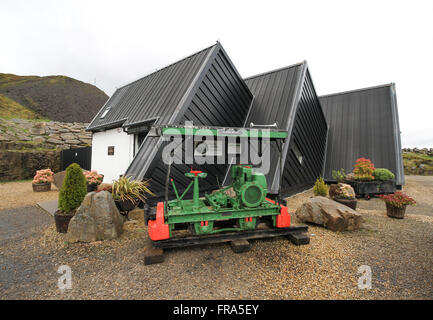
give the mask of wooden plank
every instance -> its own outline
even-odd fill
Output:
[[[288,236],[289,234],[307,232],[309,228],[306,226],[294,226],[286,228],[271,228],[259,230],[245,231],[225,233],[206,235],[167,239],[168,240],[153,241],[152,243],[154,248],[170,248],[191,246],[208,244],[229,242],[237,240],[245,240],[269,238],[283,236]]]
[[[308,235],[302,232],[298,232],[300,233],[292,233],[287,235],[287,237],[293,244],[298,245],[305,245],[310,243],[310,239]]]
[[[235,240],[231,242],[231,247],[234,253],[241,253],[250,251],[251,247],[250,243],[247,240],[243,239],[241,240]]]
[[[162,263],[164,260],[164,256],[163,249],[159,248],[154,248],[151,242],[149,241],[146,245],[144,251],[144,264],[147,265],[151,264]]]

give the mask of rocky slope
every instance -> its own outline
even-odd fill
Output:
[[[433,175],[433,148],[428,149],[426,148],[421,149],[415,148],[411,149],[407,148],[404,148],[403,151],[404,171],[406,175]]]
[[[108,97],[103,91],[92,85],[64,76],[49,76],[45,77],[33,76],[19,76],[11,74],[4,74],[0,73],[0,118],[46,119],[65,122],[90,122],[105,102],[107,101]]]

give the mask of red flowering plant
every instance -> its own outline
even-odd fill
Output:
[[[415,205],[416,201],[415,200],[404,193],[400,192],[395,192],[394,194],[384,195],[379,195],[380,199],[384,201],[387,204],[391,206],[399,208],[403,208],[407,206],[408,205]]]
[[[39,184],[52,183],[53,181],[53,172],[48,168],[49,169],[44,169],[36,171],[36,173],[33,179],[32,184]]]
[[[355,180],[365,181],[369,181],[374,180],[374,178],[373,173],[375,169],[374,164],[368,159],[364,158],[360,158],[356,160],[356,164],[354,166],[354,172],[353,170]]]
[[[91,171],[84,171],[83,173],[86,179],[87,185],[99,185],[102,183],[103,179],[103,175],[99,174],[98,173],[97,171],[93,170]]]

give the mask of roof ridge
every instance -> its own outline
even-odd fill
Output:
[[[341,92],[332,93],[324,95],[319,96],[319,98],[322,98],[331,96],[347,94],[351,93],[364,91],[376,89],[393,86],[396,83],[391,82],[391,83],[367,87],[362,88],[358,89],[349,90]]]
[[[120,89],[135,83],[154,74],[170,67],[185,60],[190,58],[207,50],[217,45],[218,43],[217,41],[216,43],[203,49],[196,52],[178,60],[163,67],[145,75],[133,81],[121,86],[120,87],[116,89],[116,91]]]
[[[304,61],[300,62],[287,66],[276,69],[269,71],[261,73],[251,76],[244,78],[244,81],[249,80],[253,78],[254,78],[270,74],[281,71],[287,69],[288,69],[299,66],[308,62],[306,60],[302,60]]]

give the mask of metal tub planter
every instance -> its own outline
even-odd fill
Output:
[[[390,180],[388,181],[346,181],[346,183],[352,186],[358,198],[359,197],[363,197],[368,198],[375,195],[382,194],[388,194],[396,192],[396,185],[395,180]]]
[[[46,192],[51,190],[51,183],[39,183],[37,184],[32,184],[33,190],[35,192]]]

